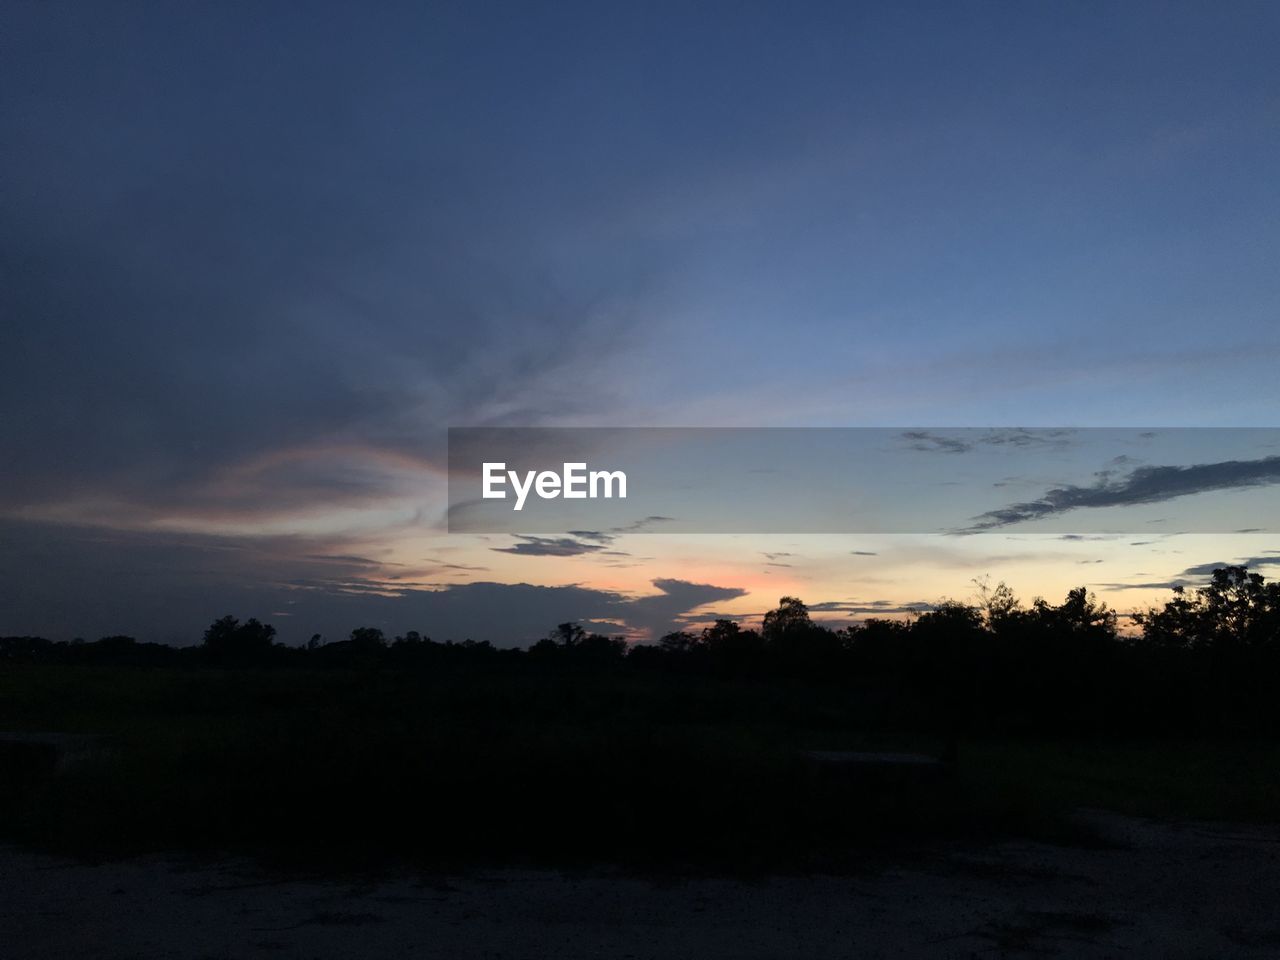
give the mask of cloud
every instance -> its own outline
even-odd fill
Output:
[[[288,613],[287,622],[278,624],[284,642],[299,643],[318,632],[328,639],[343,638],[354,626],[378,626],[390,635],[414,629],[439,640],[486,640],[500,646],[524,645],[543,636],[554,624],[570,620],[623,623],[630,633],[660,635],[703,604],[744,597],[746,590],[667,578],[653,579],[654,594],[636,596],[577,584],[554,586],[494,582],[430,583],[425,577],[444,574],[458,564],[432,564],[414,572],[423,576],[401,581],[378,575],[365,556],[340,552],[340,542],[297,538],[252,538],[78,528],[0,521],[0,536],[7,548],[0,552],[0,634],[37,634],[59,639],[126,633],[144,639],[184,645],[196,643],[210,621],[227,613],[266,620]]]
[[[605,544],[611,543],[623,534],[643,532],[663,523],[672,522],[675,518],[659,515],[651,515],[626,524],[611,528],[607,531],[575,530],[568,531],[569,535],[585,540],[589,540]]]
[[[525,535],[516,535],[516,539],[520,541],[514,545],[506,547],[491,547],[492,551],[526,556],[542,556],[565,557],[575,556],[603,551],[605,546],[595,543],[589,543],[570,537],[557,538]]]
[[[1248,558],[1238,559],[1232,562],[1220,561],[1198,564],[1183,570],[1182,577],[1203,577],[1210,576],[1215,569],[1231,566],[1244,566],[1257,573],[1260,568],[1276,566],[1280,568],[1280,557],[1274,556],[1258,556]]]
[[[488,571],[488,567],[481,565],[464,564],[437,560],[429,561],[442,569],[465,572],[477,572]]]
[[[1171,589],[1175,587],[1194,587],[1204,585],[1215,570],[1231,566],[1245,566],[1252,572],[1267,572],[1263,568],[1280,567],[1280,552],[1270,552],[1263,555],[1227,561],[1222,560],[1197,564],[1186,568],[1178,576],[1162,581],[1152,581],[1137,583],[1116,583],[1100,584],[1101,588],[1115,591],[1141,589],[1145,590],[1158,589]]]
[[[570,530],[567,537],[551,537],[527,535],[514,535],[520,542],[512,546],[490,548],[495,551],[525,556],[540,556],[565,557],[596,553],[602,556],[631,556],[627,551],[604,549],[615,542],[621,534],[637,532],[672,518],[651,516],[620,527],[612,528],[608,531],[582,530]]]
[[[1106,583],[1098,584],[1099,589],[1110,591],[1143,590],[1170,590],[1176,587],[1187,587],[1197,585],[1197,581],[1182,579],[1169,579],[1171,580],[1134,583]]]
[[[494,551],[524,556],[565,557],[596,553],[602,556],[631,556],[629,552],[618,550],[605,550],[623,534],[638,532],[671,519],[667,517],[651,516],[607,531],[585,530],[570,530],[567,537],[552,537],[525,535],[514,535],[520,542],[508,547],[492,547]]]
[[[362,557],[350,555],[333,555],[312,554],[301,557],[305,560],[312,560],[325,563],[336,563],[361,567],[379,568],[385,566],[385,563]]]
[[[947,436],[943,436],[926,431],[903,431],[902,438],[911,441],[910,449],[925,452],[964,453],[973,449],[973,443],[969,441]]]
[[[910,441],[909,448],[916,451],[954,454],[967,453],[980,446],[1009,446],[1022,448],[1037,446],[1063,447],[1070,444],[1070,438],[1074,431],[1069,429],[1034,430],[1023,428],[982,430],[970,429],[960,431],[960,436],[924,430],[903,431],[901,435],[903,439]]]
[[[1237,460],[1186,466],[1146,466],[1137,468],[1117,481],[1105,476],[1091,487],[1071,485],[1050,489],[1037,500],[1018,503],[979,515],[962,533],[976,533],[1026,521],[1040,519],[1079,509],[1155,503],[1195,494],[1226,489],[1244,488],[1280,483],[1280,455],[1242,462]]]
[[[860,618],[870,616],[884,616],[919,613],[932,609],[936,605],[924,601],[905,603],[884,600],[862,601],[853,600],[849,601],[825,601],[807,605],[812,613],[840,613]]]
[[[627,603],[625,615],[627,622],[644,629],[654,638],[677,629],[685,621],[695,621],[706,618],[692,612],[707,604],[739,598],[747,594],[746,589],[702,584],[673,578],[658,578],[651,581],[658,594],[634,598]]]
[[[571,530],[566,532],[571,536],[583,540],[593,541],[603,544],[610,544],[616,537],[612,534],[599,531],[581,530]]]
[[[485,176],[499,151],[488,137],[434,137],[385,119],[408,92],[400,70],[364,72],[354,86],[338,72],[251,56],[236,64],[210,51],[232,49],[232,37],[210,25],[209,75],[164,83],[182,27],[150,14],[93,24],[47,21],[43,55],[6,69],[7,86],[24,105],[8,111],[14,144],[3,170],[13,204],[0,222],[5,340],[0,360],[0,452],[23,468],[0,470],[0,514],[56,512],[69,519],[140,526],[176,518],[215,524],[230,512],[251,520],[309,507],[371,508],[402,491],[403,471],[416,470],[417,489],[438,481],[448,424],[533,424],[609,409],[618,401],[610,363],[653,332],[635,321],[664,271],[658,259],[600,250],[591,272],[565,270],[547,232],[569,245],[579,239],[561,211],[565,195],[526,196],[515,178]],[[132,80],[125,80],[110,49],[123,42],[134,51]],[[106,31],[95,51],[78,51],[85,32]],[[490,116],[492,136],[509,136],[513,127]],[[102,117],[126,117],[127,137]],[[296,83],[306,97],[292,102],[285,91]],[[40,92],[46,80],[63,92]]]
[[[651,515],[638,520],[624,526],[613,528],[613,532],[618,534],[642,532],[650,529],[655,526],[668,522],[672,522],[676,519],[668,516],[656,515]]]

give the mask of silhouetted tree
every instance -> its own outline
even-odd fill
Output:
[[[431,642],[429,638],[424,639],[418,631],[409,630],[402,636],[396,636],[393,642],[393,647],[418,647]]]
[[[712,663],[722,669],[737,671],[757,665],[764,648],[763,638],[756,631],[744,629],[737,622],[727,619],[718,619],[710,626],[703,629],[701,636],[700,647],[705,649]]]
[[[675,631],[660,637],[659,644],[662,649],[677,654],[687,653],[691,651],[701,643],[701,638],[694,634],[686,631]]]
[[[986,627],[996,633],[1017,622],[1022,612],[1021,603],[1009,586],[1002,581],[992,589],[984,579],[976,582],[979,588],[980,604]]]
[[[623,637],[611,637],[593,633],[586,636],[573,646],[573,655],[577,658],[599,662],[619,661],[625,656],[627,649],[627,643]]]
[[[780,599],[778,608],[765,613],[762,625],[762,634],[767,643],[774,644],[785,642],[788,638],[805,633],[813,626],[807,606],[797,598],[785,596]]]
[[[576,646],[586,638],[586,632],[580,624],[573,622],[565,622],[557,625],[549,634],[548,638],[553,644],[565,648],[570,648]]]
[[[835,667],[843,646],[843,637],[811,620],[807,606],[797,598],[787,596],[780,599],[778,607],[764,614],[761,632],[774,666],[790,673],[820,673],[829,671]]]
[[[1222,652],[1269,647],[1280,643],[1280,582],[1266,583],[1262,574],[1250,573],[1244,566],[1227,566],[1213,571],[1210,583],[1189,595],[1182,586],[1173,587],[1175,597],[1158,610],[1154,609],[1135,615],[1134,621],[1142,627],[1144,640],[1155,647],[1191,649],[1216,649]]]
[[[377,651],[383,649],[386,645],[385,635],[381,629],[369,627],[360,627],[352,630],[349,637],[350,642],[354,648],[363,651]]]
[[[1106,639],[1114,638],[1116,631],[1116,615],[1104,603],[1100,603],[1084,586],[1070,590],[1062,605],[1054,606],[1039,598],[1034,601],[1031,617],[1032,622],[1038,626],[1055,632]]]
[[[911,625],[904,621],[879,618],[869,618],[860,626],[846,628],[843,647],[848,650],[854,669],[858,671],[876,673],[900,672],[909,651],[908,641]]]
[[[210,661],[226,664],[245,663],[260,659],[268,654],[272,647],[276,632],[273,626],[264,624],[253,618],[242,624],[235,618],[229,615],[213,622],[204,634],[202,646]]]
[[[918,617],[910,631],[912,650],[911,672],[923,686],[932,709],[953,730],[961,726],[973,707],[976,696],[974,685],[976,667],[986,640],[982,611],[978,607],[957,601],[945,601]]]
[[[592,664],[598,665],[621,662],[627,654],[627,643],[622,637],[610,637],[594,633],[588,634],[578,623],[566,622],[558,625],[548,635],[530,648],[529,653],[539,660],[581,665]]]

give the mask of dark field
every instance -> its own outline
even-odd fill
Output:
[[[3,838],[47,850],[97,857],[180,850],[251,855],[264,861],[333,867],[398,864],[440,867],[619,864],[665,869],[844,870],[874,856],[939,840],[1023,837],[1076,844],[1092,840],[1070,813],[1083,806],[1141,816],[1265,822],[1280,820],[1280,748],[1273,742],[1236,738],[1182,739],[963,735],[955,765],[919,771],[858,769],[835,777],[805,757],[808,750],[909,750],[940,756],[948,745],[936,718],[919,704],[887,708],[883,689],[844,680],[724,678],[603,669],[506,670],[465,664],[428,672],[385,669],[171,668],[5,664],[0,672],[0,730],[93,734],[102,738],[58,764],[34,750],[4,748]]]

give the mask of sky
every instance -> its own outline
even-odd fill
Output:
[[[1167,527],[1149,537],[998,530],[975,536],[662,533],[660,523],[535,542],[513,535],[448,533],[445,430],[460,426],[983,427],[1272,427],[1280,405],[1280,64],[1280,11],[1272,4],[378,4],[8,2],[0,14],[3,201],[0,236],[0,633],[192,641],[223,613],[270,619],[287,642],[340,637],[356,625],[520,644],[571,618],[643,639],[720,614],[751,619],[792,593],[833,622],[908,612],[1002,579],[1027,598],[1086,584],[1120,611],[1156,602],[1218,563],[1251,560],[1260,573],[1280,575],[1280,541],[1265,533],[1184,533],[1173,499]]]

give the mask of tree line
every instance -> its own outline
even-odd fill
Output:
[[[344,641],[326,642],[317,634],[303,647],[281,645],[271,624],[225,616],[209,625],[198,647],[176,648],[113,635],[94,642],[53,642],[37,637],[0,637],[0,661],[235,668],[301,666],[419,670],[462,667],[514,671],[608,671],[693,676],[760,682],[772,679],[851,684],[882,705],[885,713],[933,725],[1041,729],[1058,725],[1071,730],[1145,727],[1167,731],[1227,730],[1236,733],[1280,733],[1280,585],[1237,565],[1216,569],[1207,585],[1190,591],[1177,586],[1170,601],[1133,617],[1136,632],[1120,631],[1117,614],[1083,588],[1071,590],[1060,604],[1038,599],[1024,605],[1005,584],[983,590],[977,602],[946,601],[908,620],[874,619],[836,630],[815,622],[802,600],[784,596],[756,630],[726,618],[697,631],[673,631],[654,643],[631,644],[566,621],[528,648],[500,649],[487,642],[437,642],[415,631],[389,638],[377,627],[357,627]]]

